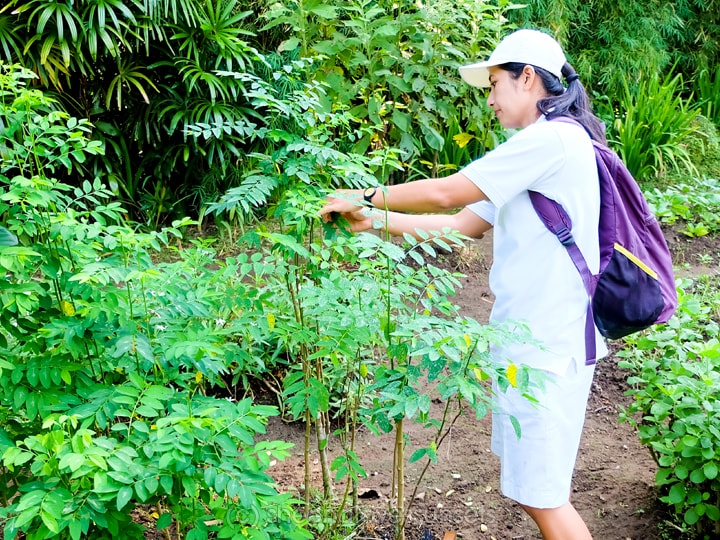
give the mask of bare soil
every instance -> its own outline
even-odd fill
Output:
[[[617,367],[617,358],[611,356],[599,362],[587,410],[585,427],[575,471],[572,501],[597,540],[640,540],[683,539],[658,501],[654,483],[655,465],[647,449],[641,446],[633,429],[627,424],[618,422],[619,408],[628,404],[626,373]],[[499,461],[490,450],[490,417],[476,420],[471,414],[460,417],[438,451],[438,462],[429,468],[417,487],[406,529],[406,540],[443,539],[446,532],[455,532],[458,538],[500,540],[541,539],[536,526],[514,502],[502,496],[499,490]],[[379,437],[363,429],[359,430],[357,448],[362,465],[370,475],[360,483],[361,507],[364,518],[361,527],[347,538],[374,540],[394,538],[394,522],[388,509],[393,453],[393,434]],[[460,253],[442,257],[438,263],[466,274],[455,300],[465,314],[481,322],[486,322],[493,302],[487,279],[491,258],[491,238],[484,238]],[[718,259],[720,238],[687,239],[672,230],[665,233],[681,275],[719,274]],[[304,469],[302,427],[275,418],[269,426],[267,438],[296,442],[291,458],[273,465],[270,471],[281,489],[300,493]],[[405,426],[410,446],[426,443],[428,432],[415,423]],[[422,460],[406,466],[409,498],[424,464]],[[317,456],[312,454],[313,485],[320,488],[320,467]],[[701,255],[710,254],[714,260],[709,261]],[[341,493],[343,484],[336,487]]]

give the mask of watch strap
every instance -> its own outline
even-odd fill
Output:
[[[375,195],[378,189],[377,185],[376,187],[366,188],[363,192],[363,200],[368,203],[371,203],[372,199]]]

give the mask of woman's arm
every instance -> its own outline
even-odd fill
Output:
[[[375,208],[403,212],[428,213],[442,212],[463,207],[471,203],[487,199],[484,193],[462,173],[455,173],[447,177],[426,179],[385,187],[379,187],[370,202]],[[337,197],[330,197],[327,204],[320,210],[321,215],[325,215],[335,212],[343,214],[357,210],[357,206],[362,206],[362,190],[340,190]]]
[[[350,224],[351,231],[358,232],[374,229],[387,229],[390,234],[395,235],[409,234],[421,240],[416,230],[441,232],[445,227],[472,238],[480,238],[493,226],[468,208],[464,208],[455,214],[425,214],[421,215],[407,214],[377,209],[365,209],[343,214]]]

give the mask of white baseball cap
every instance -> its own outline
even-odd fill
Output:
[[[503,39],[497,46],[487,61],[459,67],[460,74],[464,81],[475,87],[490,87],[488,68],[511,62],[522,63],[545,69],[562,80],[562,68],[567,61],[564,53],[558,42],[548,34],[535,30],[523,29],[514,32]]]

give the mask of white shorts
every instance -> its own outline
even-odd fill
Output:
[[[546,372],[548,379],[543,390],[533,391],[539,403],[534,404],[524,398],[512,387],[504,394],[494,385],[498,407],[492,418],[492,431],[491,444],[493,452],[501,458],[501,489],[504,495],[523,505],[536,508],[557,508],[569,502],[572,477],[583,427],[587,403],[595,366],[586,366],[581,362],[572,361],[565,376]],[[510,415],[514,416],[520,424],[521,434],[519,440],[510,420]]]

